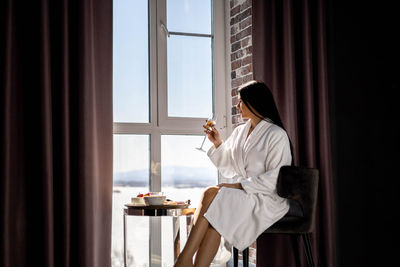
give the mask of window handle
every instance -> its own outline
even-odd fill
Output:
[[[165,23],[160,22],[160,26],[163,31],[164,31],[168,38],[169,36],[170,38],[170,34],[167,28],[164,24]]]

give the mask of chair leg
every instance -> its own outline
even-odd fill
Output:
[[[247,249],[243,250],[242,254],[243,260],[243,267],[248,267],[249,265],[249,248],[245,248]]]
[[[310,234],[302,234],[302,237],[305,250],[307,261],[309,267],[314,267],[314,262],[313,258],[311,245],[310,238]]]
[[[298,236],[300,236],[296,234],[292,234],[290,235],[291,239],[292,247],[295,259],[296,267],[301,267],[299,251]]]
[[[234,247],[233,248],[233,255],[234,267],[238,267],[238,249]]]

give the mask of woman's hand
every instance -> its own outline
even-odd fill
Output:
[[[225,187],[230,188],[239,189],[243,190],[243,188],[241,184],[242,183],[235,183],[231,184],[227,183],[222,183],[217,185],[218,188]]]
[[[217,148],[222,144],[222,140],[220,135],[216,128],[214,127],[210,128],[205,125],[203,125],[203,128],[205,128],[204,132],[208,135],[208,139],[214,144],[215,148]]]

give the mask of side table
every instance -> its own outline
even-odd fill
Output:
[[[150,232],[150,248],[149,263],[150,267],[161,266],[161,216],[167,216],[172,217],[173,235],[173,239],[174,253],[174,261],[175,261],[184,245],[192,225],[193,215],[194,209],[188,209],[189,204],[169,205],[159,205],[155,206],[135,205],[130,203],[124,205],[123,216],[123,228],[124,250],[124,266],[127,267],[127,216],[149,216],[152,224]]]

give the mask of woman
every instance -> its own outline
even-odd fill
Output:
[[[291,165],[292,161],[291,146],[290,141],[282,124],[272,95],[268,87],[264,83],[257,81],[251,81],[239,88],[238,97],[239,102],[236,107],[239,111],[243,119],[247,119],[246,123],[238,126],[224,143],[215,127],[210,130],[204,127],[209,139],[214,145],[208,152],[208,156],[225,178],[232,178],[232,183],[224,183],[206,189],[194,216],[194,224],[187,242],[175,265],[176,267],[197,266],[209,266],[217,252],[222,236],[237,249],[242,250],[251,245],[261,233],[285,215],[289,209],[289,205],[286,199],[279,197],[276,192],[276,183],[280,167],[284,165]],[[193,266],[192,259],[196,252],[196,258]]]

